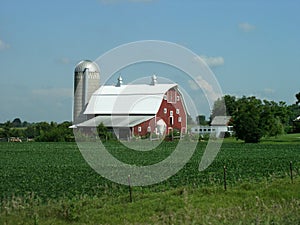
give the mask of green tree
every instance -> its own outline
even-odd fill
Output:
[[[261,119],[260,119],[263,132],[264,136],[270,136],[268,137],[277,136],[284,133],[284,125],[287,125],[288,119],[288,112],[286,104],[284,102],[280,102],[279,104],[273,101],[269,101],[265,100],[263,102],[262,108]]]
[[[236,111],[237,107],[237,105],[236,100],[237,100],[235,96],[225,95],[224,98],[225,103],[226,107],[226,115],[230,116],[231,115]]]
[[[15,127],[21,127],[22,125],[21,119],[19,118],[15,118],[12,123],[12,126]]]
[[[34,124],[35,129],[35,133],[34,136],[37,137],[46,132],[50,131],[51,129],[51,125],[49,123],[45,122],[41,122]]]
[[[22,122],[22,127],[28,127],[30,125],[27,121],[23,121],[25,122]]]
[[[12,123],[9,121],[8,121],[4,123],[3,128],[3,136],[8,138],[8,137],[12,136],[11,135],[10,131],[12,127]]]
[[[100,140],[109,140],[110,138],[110,133],[108,131],[107,127],[101,122],[97,127],[98,137],[99,135]]]
[[[34,136],[36,141],[43,142],[59,142],[72,141],[74,140],[74,136],[72,131],[73,130],[68,127],[72,125],[72,123],[67,121],[60,124],[58,124],[55,122],[51,122],[50,124],[46,122],[41,122],[33,125],[27,128],[25,133],[29,136],[26,137]]]
[[[297,106],[300,102],[300,92],[295,95],[295,96],[297,100],[296,102]]]
[[[28,126],[25,130],[25,136],[28,138],[34,138],[36,133],[35,130],[35,126],[33,125]]]
[[[205,115],[198,115],[196,119],[197,120],[197,124],[200,125],[208,125],[209,121],[206,121],[206,119]]]
[[[260,116],[262,112],[262,104],[261,100],[257,99],[254,97],[243,97],[237,101],[237,110],[232,114],[233,118],[232,122],[234,127],[237,139],[243,140],[247,143],[255,143],[259,142],[263,135],[263,132],[261,124],[261,120]]]
[[[300,131],[300,122],[294,121],[296,118],[300,116],[300,104],[293,104],[289,106],[288,107],[290,111],[289,124],[291,128],[291,132],[299,133]]]
[[[285,102],[281,101],[280,100],[279,104],[277,104],[275,112],[275,116],[279,117],[280,120],[282,124],[287,126],[289,122],[289,118],[291,115],[291,111],[290,111],[288,106]]]
[[[22,129],[18,128],[14,128],[10,129],[10,135],[13,137],[25,137],[25,134],[24,129],[20,128]]]
[[[60,129],[63,134],[64,138],[64,141],[71,142],[69,141],[73,141],[75,140],[73,132],[73,130],[68,127],[72,126],[72,122],[68,121],[64,121],[66,122],[63,122],[57,125],[58,129]]]
[[[230,116],[236,111],[237,107],[237,100],[235,96],[226,95],[220,99],[216,100],[214,104],[211,116],[211,120],[216,116],[226,116],[226,115]]]
[[[291,112],[290,108],[282,101],[278,103],[271,101],[264,100],[262,101],[254,97],[244,97],[236,101],[237,110],[232,114],[233,118],[232,122],[236,133],[236,137],[247,142],[259,142],[262,136],[266,136],[270,137],[279,135],[284,133],[286,128],[289,126],[289,123]]]
[[[288,120],[289,125],[292,125],[293,120],[297,118],[299,115],[300,117],[300,105],[295,104],[291,104],[293,105],[288,106],[288,109],[290,113],[289,116],[289,122]]]

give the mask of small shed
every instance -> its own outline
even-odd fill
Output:
[[[211,127],[216,131],[216,135],[217,137],[221,137],[225,132],[229,132],[231,135],[233,131],[233,127],[229,125],[230,119],[231,121],[231,116],[217,116],[215,117],[214,117],[211,123]]]
[[[216,137],[223,137],[223,136],[225,132],[229,132],[231,135],[233,132],[233,127],[229,125],[230,119],[231,121],[231,116],[218,116],[214,117],[211,123],[211,126],[198,126],[191,128],[191,133],[194,134],[199,134],[201,135],[214,133]]]

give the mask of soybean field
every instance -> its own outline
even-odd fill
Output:
[[[29,142],[27,143],[0,143],[0,196],[1,200],[9,199],[14,196],[27,196],[33,194],[44,201],[51,199],[72,198],[78,196],[96,196],[125,194],[128,190],[127,186],[114,183],[96,173],[85,161],[75,143],[41,143]],[[204,171],[197,170],[206,145],[205,141],[198,143],[196,151],[188,163],[178,173],[162,183],[145,187],[136,187],[134,191],[143,192],[158,192],[183,186],[194,187],[222,185],[223,179],[223,168],[226,164],[227,172],[227,183],[229,187],[241,182],[255,182],[270,179],[286,177],[290,176],[290,161],[292,164],[294,177],[300,176],[300,142],[278,143],[267,142],[258,144],[246,144],[233,141],[223,143],[221,150],[212,164]],[[155,150],[144,152],[131,151],[118,142],[107,142],[106,145],[112,155],[125,162],[140,165],[147,165],[161,160],[171,154],[177,142],[163,142]],[[185,146],[189,148],[189,141]]]

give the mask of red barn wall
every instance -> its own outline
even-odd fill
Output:
[[[152,119],[144,122],[134,127],[133,130],[134,135],[142,136],[147,134],[149,125],[151,129],[151,132],[155,132],[156,123],[159,119],[163,119],[165,122],[167,126],[166,130],[167,134],[172,130],[176,129],[180,131],[182,133],[186,133],[187,127],[187,117],[185,108],[182,96],[181,95],[178,91],[179,90],[172,88],[174,89],[171,89],[166,93],[164,98],[158,111],[155,118]],[[172,117],[172,121],[170,121],[170,117]],[[139,126],[141,130],[139,132]],[[179,118],[181,118],[181,122],[180,120]],[[172,124],[170,123],[173,122]]]

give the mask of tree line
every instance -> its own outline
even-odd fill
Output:
[[[0,125],[0,139],[9,139],[12,137],[18,137],[22,139],[34,139],[34,141],[43,142],[55,142],[74,141],[73,130],[68,127],[72,125],[72,122],[67,121],[60,123],[53,122],[47,123],[49,122],[42,122],[34,123],[22,122],[18,117],[12,121],[8,121]]]
[[[210,117],[210,121],[205,121],[205,116],[201,115],[197,117],[197,120],[200,125],[208,125],[215,116],[231,115],[230,125],[234,126],[235,137],[246,142],[251,143],[259,142],[262,137],[272,137],[280,135],[284,133],[300,132],[300,121],[296,123],[294,121],[300,114],[300,92],[295,95],[296,99],[295,103],[291,105],[288,105],[284,102],[277,102],[259,99],[253,96],[249,97],[244,96],[240,98],[234,96],[226,95],[221,99],[218,99],[215,103]],[[69,128],[72,124],[72,122],[66,121],[61,123],[51,122],[47,122],[29,123],[18,118],[11,121],[0,124],[0,139],[8,139],[11,137],[16,137],[34,139],[35,141],[48,142],[53,142],[74,141],[74,137],[73,130]],[[111,139],[113,137],[108,135],[107,128],[99,125],[98,132],[100,138]],[[189,121],[193,120],[189,115]]]
[[[294,121],[300,114],[300,91],[296,96],[296,100],[295,104],[289,105],[282,101],[278,103],[273,101],[263,100],[259,99],[254,96],[248,97],[244,96],[240,98],[234,96],[226,95],[221,99],[219,99],[215,102],[211,117],[212,119],[216,116],[231,115],[231,120],[229,124],[233,126],[235,133],[235,137],[248,143],[256,143],[260,141],[262,137],[272,137],[280,135],[284,133],[300,132],[300,123]]]

